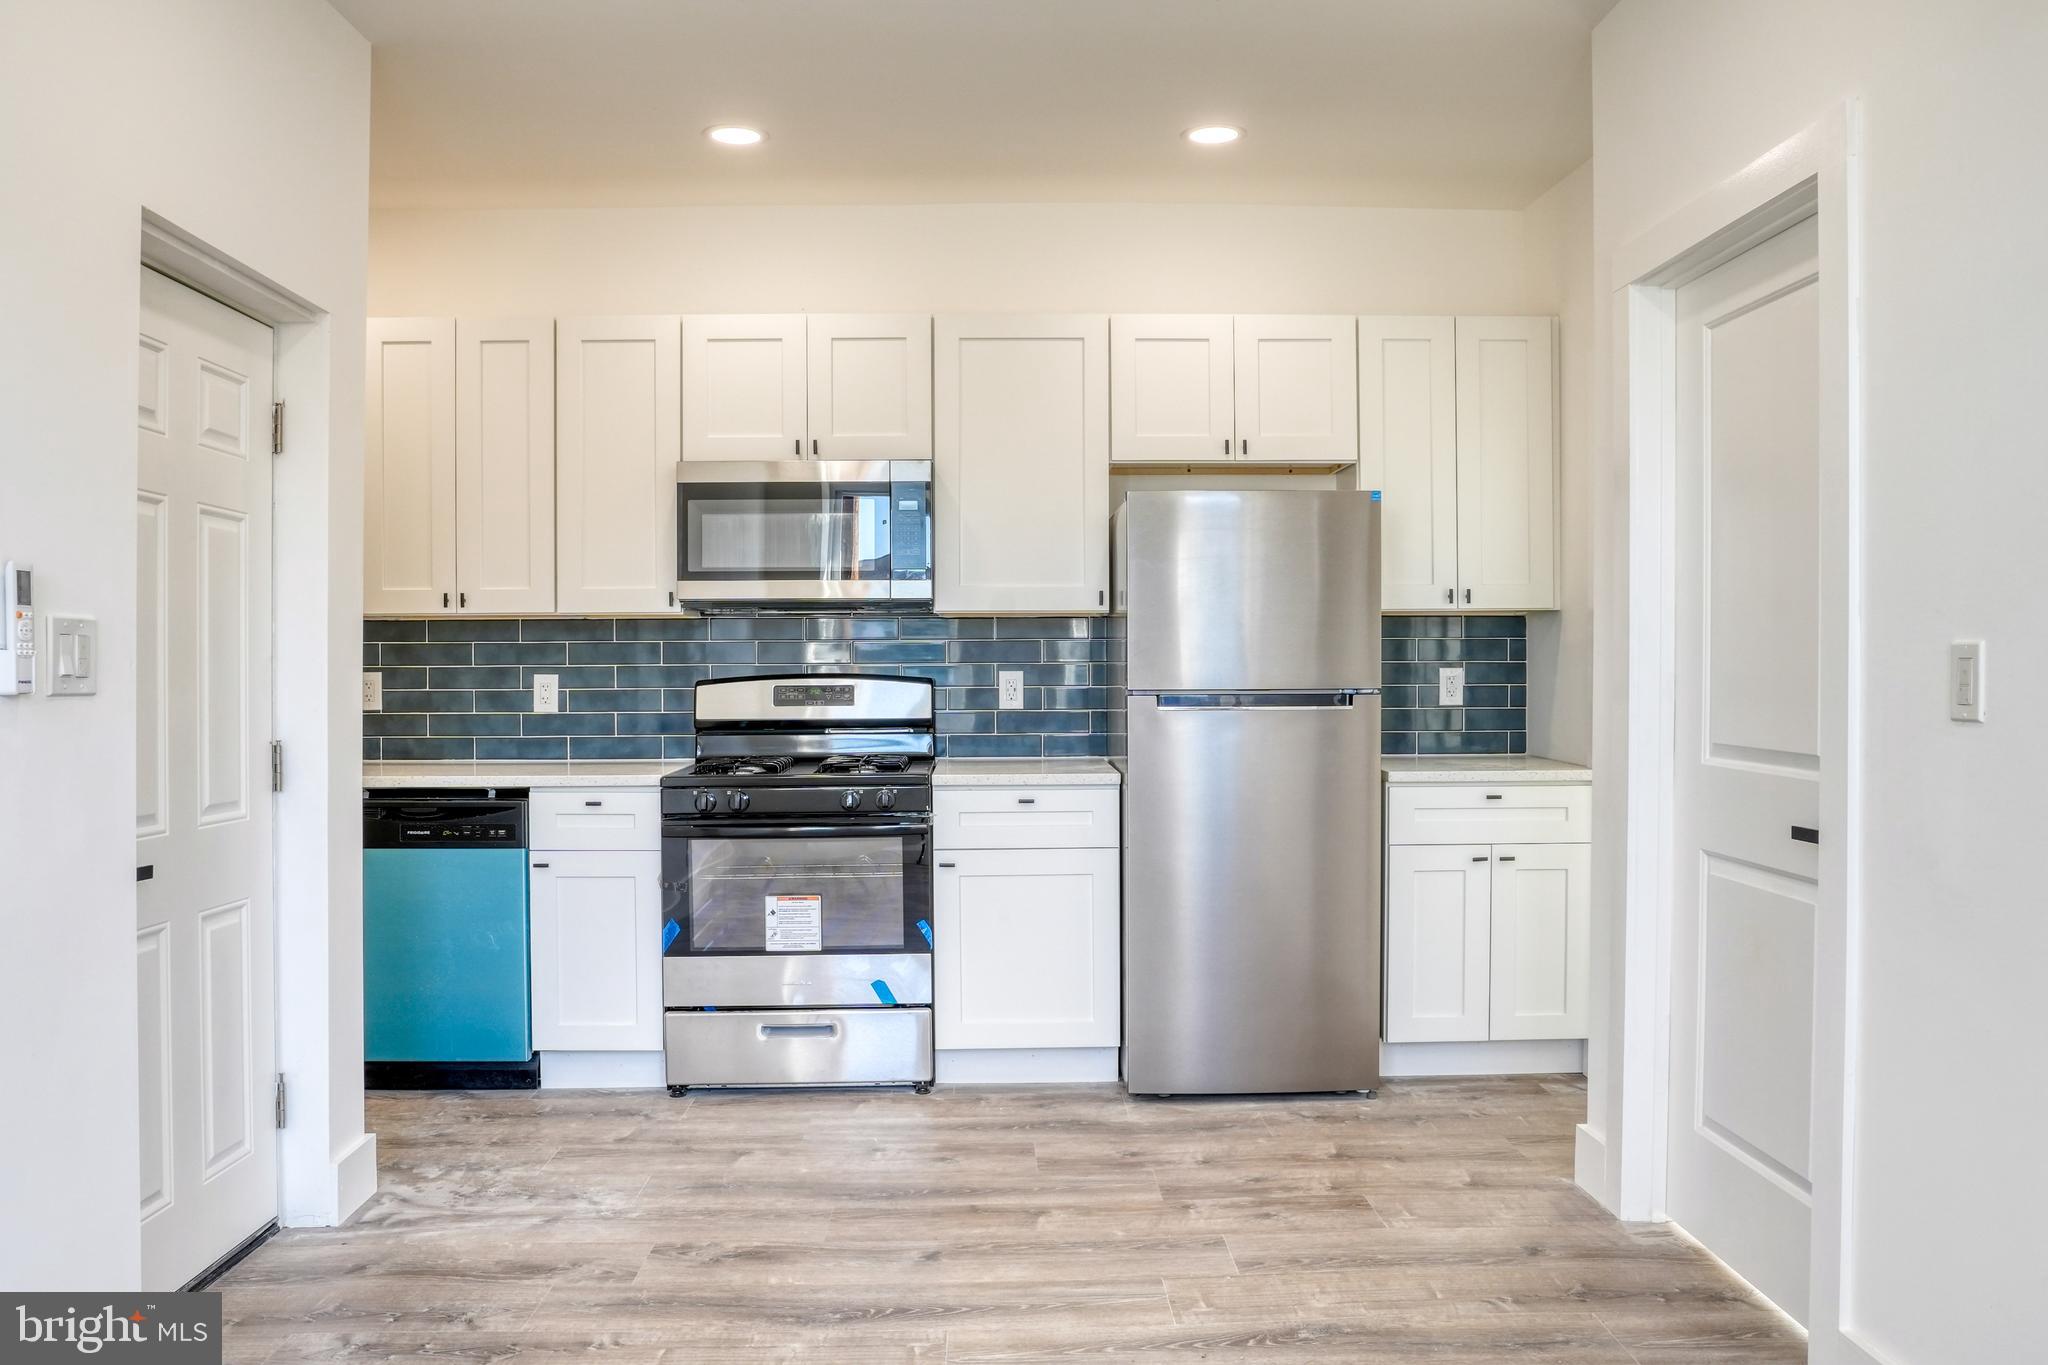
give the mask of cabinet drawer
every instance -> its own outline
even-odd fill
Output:
[[[1387,805],[1387,841],[1394,845],[1529,843],[1590,843],[1591,787],[1585,784],[1473,785],[1398,785],[1389,789]]]
[[[1070,848],[1120,846],[1120,790],[1114,787],[939,788],[935,793],[934,846],[943,849]]]
[[[658,788],[603,789],[591,788],[533,789],[529,806],[529,847],[537,851],[616,850],[658,851],[660,847],[660,793]]]

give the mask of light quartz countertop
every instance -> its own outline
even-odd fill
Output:
[[[1480,782],[1492,784],[1575,784],[1593,781],[1592,769],[1575,763],[1538,756],[1504,755],[1494,756],[1388,757],[1381,759],[1385,781],[1390,784],[1435,784]]]
[[[689,765],[687,759],[630,761],[502,761],[364,761],[362,786],[368,790],[408,788],[468,789],[473,788],[540,788],[657,786],[664,775]]]
[[[1107,759],[1096,757],[1033,759],[1027,758],[941,759],[936,766],[934,780],[936,786],[1118,786],[1122,776]]]

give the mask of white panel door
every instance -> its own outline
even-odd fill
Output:
[[[1119,855],[1117,849],[941,851],[937,856],[934,935],[934,1020],[936,1044],[941,1049],[1115,1047],[1121,1041]]]
[[[1360,487],[1382,490],[1382,609],[1388,611],[1442,611],[1455,609],[1458,583],[1458,496],[1455,321],[1448,317],[1360,317],[1359,321],[1359,437]]]
[[[457,585],[456,511],[457,481],[455,388],[456,368],[454,322],[441,318],[370,318],[367,323],[365,439],[365,613],[428,615],[454,610]]]
[[[269,776],[272,475],[269,435],[273,345],[271,329],[146,269],[141,272],[143,376],[160,380],[139,415],[137,659],[137,865],[151,870],[136,886],[142,1286],[160,1291],[180,1287],[277,1215],[276,1141],[271,1102],[275,1073],[271,796]]]
[[[1557,606],[1556,570],[1558,513],[1553,320],[1547,317],[1463,317],[1456,319],[1456,413],[1459,579],[1459,605],[1477,611],[1551,610]]]
[[[567,613],[647,612],[672,608],[676,578],[675,483],[680,450],[680,321],[675,315],[562,319],[557,324],[557,610]]]
[[[808,453],[817,459],[931,459],[932,443],[932,320],[929,314],[888,314],[884,315],[811,315],[808,319]]]
[[[935,322],[935,608],[941,613],[1095,614],[1107,610],[1109,512],[1107,319],[1103,315],[940,317]]]
[[[1111,318],[1111,459],[1118,462],[1210,463],[1234,458],[1235,419],[1233,321],[1230,315],[1119,315]]]
[[[1387,850],[1386,917],[1386,1042],[1470,1041],[1487,1039],[1489,1006],[1491,855],[1486,845],[1395,845]]]
[[[550,613],[555,607],[555,439],[554,324],[550,318],[494,321],[460,320],[456,325],[456,525],[458,610],[481,613]]]
[[[1239,459],[1257,463],[1351,464],[1358,458],[1356,320],[1353,316],[1260,315],[1235,318],[1235,416]]]
[[[1591,926],[1590,846],[1582,844],[1494,845],[1490,903],[1490,1039],[1573,1039],[1587,1037]]]
[[[536,1050],[658,1050],[661,1046],[660,934],[661,926],[660,853],[600,851],[576,852],[535,851],[531,856],[531,965],[533,1038]]]
[[[1811,1109],[1817,847],[1795,833],[1817,829],[1819,802],[1819,306],[1817,232],[1808,219],[1677,291],[1677,689],[1668,1215],[1795,1318],[1806,1317],[1811,1216]]]
[[[807,379],[806,320],[802,314],[694,315],[683,318],[683,459],[688,460],[771,460],[805,458],[807,447]]]

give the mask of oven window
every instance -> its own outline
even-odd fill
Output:
[[[857,581],[890,579],[890,491],[888,485],[679,485],[679,580],[762,580]]]
[[[924,866],[927,836],[893,833],[875,836],[771,837],[693,835],[684,841],[688,868],[683,882],[682,931],[669,951],[696,954],[762,953],[767,951],[898,952],[925,947],[917,921],[928,918],[929,876]],[[797,921],[771,950],[767,932],[771,908]]]

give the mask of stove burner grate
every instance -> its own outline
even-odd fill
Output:
[[[818,765],[817,772],[821,775],[857,775],[902,773],[911,767],[911,759],[902,755],[878,754],[854,754],[827,758]]]
[[[719,776],[770,775],[780,773],[789,768],[794,760],[781,756],[744,756],[720,757],[699,760],[690,771],[691,776]]]

